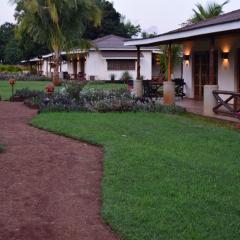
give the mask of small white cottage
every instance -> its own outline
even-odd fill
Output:
[[[62,51],[62,61],[59,68],[59,72],[62,77],[67,75],[72,79],[78,79],[79,76],[83,76],[87,80],[102,81],[113,80],[121,80],[123,73],[127,71],[134,80],[137,76],[137,48],[134,46],[124,46],[124,42],[130,39],[128,39],[113,35],[109,35],[92,41],[92,47],[89,51],[84,51],[76,49],[67,53]],[[150,80],[155,77],[158,77],[160,73],[159,56],[160,52],[158,47],[143,47],[141,51],[140,59],[141,63],[141,72],[142,78]],[[48,54],[40,58],[36,58],[30,61],[36,63],[38,73],[51,77],[53,70],[53,64],[52,60],[53,54]]]

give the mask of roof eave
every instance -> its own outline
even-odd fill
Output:
[[[174,33],[169,33],[157,36],[158,37],[146,39],[134,40],[128,41],[123,44],[126,46],[151,46],[162,45],[172,43],[180,43],[185,40],[202,36],[217,34],[225,32],[225,33],[228,32],[235,31],[240,29],[240,21],[237,21],[233,22],[222,24],[215,25],[202,28]]]

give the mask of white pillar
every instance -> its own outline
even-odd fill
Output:
[[[133,87],[134,93],[136,97],[142,97],[143,95],[143,84],[142,80],[134,80],[133,83]]]
[[[204,115],[209,116],[213,116],[216,114],[213,112],[213,108],[217,105],[217,102],[214,96],[213,95],[213,91],[218,90],[218,85],[205,85],[204,88]]]
[[[174,105],[175,103],[175,83],[172,81],[165,81],[163,86],[164,100],[164,104],[167,105]]]

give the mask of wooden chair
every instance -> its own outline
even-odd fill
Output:
[[[172,80],[175,84],[175,91],[176,97],[181,97],[183,99],[186,95],[184,92],[184,88],[186,84],[184,81],[184,79],[178,78]]]

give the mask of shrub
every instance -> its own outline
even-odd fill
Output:
[[[12,65],[0,65],[0,72],[3,73],[20,73],[22,72],[22,68],[18,66]]]
[[[16,92],[13,97],[13,99],[16,99],[17,98],[23,101],[30,98],[38,97],[42,97],[44,96],[44,92],[43,91],[31,90],[27,88],[22,88],[24,89],[20,89],[16,90]]]
[[[51,81],[51,79],[44,76],[32,75],[34,74],[26,73],[28,74],[20,73],[4,73],[0,72],[0,80],[7,80],[14,79],[18,81]]]
[[[69,94],[64,90],[59,93],[55,93],[51,95],[41,94],[34,96],[29,100],[25,103],[30,106],[34,107],[38,105],[40,112],[69,112],[73,111],[90,112],[155,112],[159,112],[175,114],[179,114],[185,112],[185,109],[174,105],[172,106],[165,106],[159,102],[155,102],[147,99],[137,99],[131,96],[130,92],[124,89],[107,90],[95,89],[85,89],[80,92],[78,99]],[[26,96],[27,94],[23,95]]]
[[[133,78],[128,71],[125,71],[122,75],[121,79],[126,82],[130,80],[133,80]]]
[[[54,93],[54,94],[48,97],[49,96],[45,96],[41,99],[39,106],[39,112],[61,112],[80,111],[85,111],[84,107],[80,105],[78,101],[75,100],[77,99],[70,98],[68,95],[59,93]],[[37,99],[32,99],[36,102],[39,100]]]
[[[183,108],[175,105],[171,105],[169,106],[161,104],[163,103],[157,102],[151,102],[153,101],[146,102],[136,101],[132,110],[135,112],[159,112],[173,114],[180,114],[186,112],[186,109]]]
[[[85,87],[85,83],[71,82],[72,83],[67,83],[65,87],[66,93],[66,95],[67,93],[69,97],[73,99],[79,100],[80,94],[80,93],[83,89]]]

